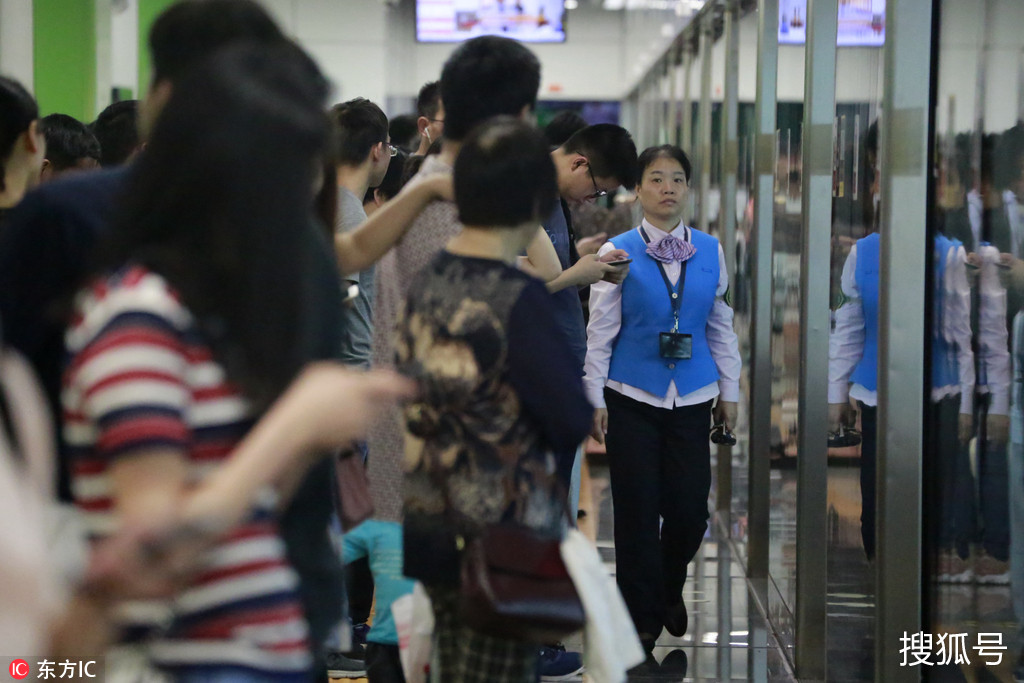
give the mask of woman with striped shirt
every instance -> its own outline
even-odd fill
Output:
[[[253,425],[304,365],[310,300],[322,295],[311,273],[318,249],[326,249],[310,215],[320,161],[326,147],[325,82],[315,65],[293,44],[274,47],[230,47],[176,86],[126,190],[126,204],[101,260],[104,274],[79,295],[66,341],[71,358],[63,383],[64,430],[74,454],[74,493],[92,534],[99,539],[122,527],[166,524],[168,520],[196,520],[218,534],[198,568],[172,600],[135,609],[152,661],[182,681],[308,681],[312,661],[297,579],[279,534],[275,511],[300,482],[304,463],[269,459],[264,467],[242,467],[232,455],[261,429]],[[357,431],[377,405],[358,401],[335,419]],[[364,380],[353,380],[353,394],[366,397]]]

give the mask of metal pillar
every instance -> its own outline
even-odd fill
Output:
[[[709,12],[704,15],[704,19],[700,28],[701,72],[701,86],[699,120],[700,129],[698,142],[700,171],[699,218],[696,227],[705,232],[710,232],[710,221],[709,198],[711,182],[712,115],[712,56],[714,36],[714,12]]]
[[[930,98],[932,3],[892,2],[887,4],[884,62],[883,115],[880,122],[881,200],[881,226],[878,403],[878,476],[875,679],[895,682],[919,680],[920,673],[902,665],[901,637],[921,630],[922,465],[925,380],[921,345],[925,339],[926,269],[931,251],[927,239],[929,140],[933,141]]]
[[[824,680],[826,672],[827,555],[824,550],[827,537],[827,386],[830,319],[830,276],[836,47],[838,0],[808,0],[802,157],[801,348],[801,364],[799,380],[796,616],[797,625],[795,651],[796,674],[802,680]]]
[[[749,411],[750,454],[749,458],[747,572],[751,579],[767,579],[769,554],[770,455],[772,368],[771,347],[773,217],[776,144],[778,42],[777,38],[778,0],[758,0],[758,34],[755,114],[756,138],[754,153],[754,227],[750,242],[751,256],[751,318],[750,331],[751,353]]]
[[[739,160],[737,131],[739,50],[738,46],[739,28],[739,9],[737,0],[728,0],[724,15],[725,65],[724,93],[720,142],[721,194],[719,214],[719,233],[731,283],[735,276],[736,230],[736,200],[737,178]],[[719,446],[717,456],[718,467],[716,503],[719,513],[728,515],[731,511],[732,479],[732,448]]]

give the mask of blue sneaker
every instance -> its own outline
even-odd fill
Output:
[[[364,649],[366,645],[368,633],[370,629],[369,625],[365,623],[354,624],[352,628],[352,646],[353,650],[357,650]]]
[[[560,647],[541,647],[540,651],[539,664],[540,681],[548,682],[567,681],[581,681],[584,668],[580,654],[566,651]]]

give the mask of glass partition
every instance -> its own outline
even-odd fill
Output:
[[[1024,464],[1024,405],[1020,379],[1024,362],[1024,206],[1024,88],[1021,56],[1024,52],[1024,4],[986,0],[967,5],[951,0],[937,3],[940,19],[932,216],[928,248],[933,271],[929,288],[930,404],[926,415],[925,505],[932,513],[924,530],[927,569],[926,600],[931,618],[925,629],[933,645],[929,654],[935,676],[948,680],[1012,680],[1014,666],[1022,676],[1021,626],[1024,615]]]
[[[829,374],[830,444],[828,451],[828,668],[856,680],[872,680],[874,673],[873,650],[875,607],[873,560],[874,555],[877,399],[876,394],[878,365],[877,336],[864,321],[877,307],[879,276],[879,176],[880,164],[878,122],[883,91],[883,56],[881,47],[838,47],[836,58],[836,106],[833,132],[832,237],[830,280],[832,319]]]

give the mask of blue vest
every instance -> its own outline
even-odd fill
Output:
[[[679,332],[692,335],[692,358],[685,360],[664,359],[660,354],[659,335],[672,329],[674,318],[670,299],[656,260],[646,254],[646,244],[638,230],[632,230],[613,239],[613,245],[628,252],[633,260],[628,276],[622,284],[622,325],[613,346],[609,370],[609,379],[635,387],[659,397],[666,396],[670,382],[674,381],[679,395],[685,395],[717,381],[720,377],[706,340],[707,319],[714,303],[719,279],[719,248],[717,239],[691,228],[691,239],[697,253],[686,262],[686,275],[679,313]]]
[[[870,391],[877,391],[878,341],[879,285],[879,274],[880,264],[879,257],[880,237],[877,232],[857,241],[857,258],[855,274],[856,283],[860,293],[865,321],[865,339],[862,357],[851,377],[852,382],[863,386]]]
[[[959,366],[955,345],[948,341],[944,334],[944,318],[947,293],[945,289],[945,273],[950,250],[958,250],[961,245],[960,241],[936,234],[934,256],[935,262],[935,278],[933,296],[934,309],[932,375],[932,387],[935,388],[959,385]]]

